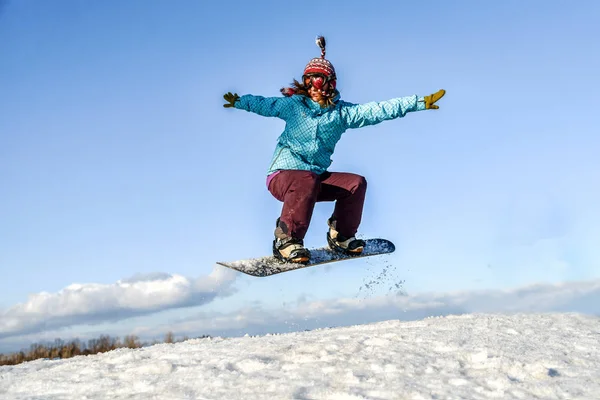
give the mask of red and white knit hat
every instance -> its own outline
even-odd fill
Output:
[[[305,67],[303,75],[318,73],[322,74],[331,79],[336,79],[335,70],[331,62],[325,59],[326,51],[326,42],[324,37],[320,36],[316,38],[316,43],[321,49],[321,58],[313,58]]]
[[[316,39],[316,44],[321,48],[321,57],[310,60],[304,70],[302,79],[304,82],[304,77],[310,74],[322,74],[327,77],[331,84],[330,86],[332,91],[335,90],[336,82],[336,75],[335,70],[331,62],[325,59],[326,51],[326,42],[324,36],[318,36]],[[294,88],[287,87],[279,89],[284,96],[292,96],[295,92]]]

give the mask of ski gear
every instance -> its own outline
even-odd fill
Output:
[[[427,109],[439,109],[439,106],[434,104],[436,102],[445,95],[445,90],[442,89],[437,92],[431,95],[427,96],[424,97],[425,107]]]
[[[335,70],[331,62],[325,59],[325,37],[319,36],[316,40],[317,45],[321,48],[321,57],[311,59],[305,67],[302,78],[302,84],[307,87],[314,87],[320,91],[322,95],[326,96],[329,99],[335,95],[336,83],[336,75]],[[299,83],[294,79],[294,87],[284,87],[280,89],[281,93],[287,97],[297,94],[307,94],[301,92],[305,89],[298,88]],[[328,100],[324,105],[326,106],[330,105]],[[319,81],[318,77],[322,77],[323,79]],[[314,76],[315,82],[311,81]],[[329,85],[324,84],[329,83]]]
[[[315,203],[326,201],[335,201],[332,218],[337,220],[337,230],[346,237],[351,237],[355,235],[361,222],[363,208],[367,186],[366,178],[356,174],[339,172],[329,172],[319,175],[310,171],[296,170],[282,170],[271,179],[268,189],[276,199],[283,202],[283,206],[280,216],[280,221],[285,224],[286,234],[298,239],[304,239],[311,220]]]
[[[303,241],[299,239],[290,238],[284,239],[275,239],[273,242],[273,255],[281,261],[295,263],[307,263],[310,259],[310,251],[303,246]]]
[[[278,259],[285,262],[302,263],[307,263],[310,259],[310,253],[303,245],[303,240],[294,237],[290,235],[286,224],[278,218],[276,223],[275,238],[273,241],[273,255]]]
[[[328,247],[316,248],[309,250],[311,257],[309,261],[305,263],[286,263],[273,256],[262,257],[228,262],[217,262],[217,264],[224,266],[255,277],[264,277],[308,267],[335,262],[358,258],[388,254],[395,251],[395,247],[393,243],[385,239],[366,239],[364,250],[361,254],[351,255],[332,250]]]
[[[239,95],[237,93],[233,94],[231,92],[227,92],[223,97],[227,103],[223,105],[223,107],[228,108],[235,107],[235,104],[238,99],[239,99]]]
[[[324,96],[329,96],[334,94],[336,86],[336,80],[324,75],[320,74],[313,74],[309,75],[304,75],[304,83],[308,88],[313,87],[321,92]]]
[[[331,217],[328,221],[329,229],[327,233],[327,241],[329,245],[332,250],[340,251],[347,254],[352,255],[360,254],[363,250],[365,245],[365,241],[360,239],[356,239],[354,236],[348,237],[341,235],[336,229],[337,221]]]
[[[326,52],[326,42],[324,37],[320,36],[316,38],[316,44],[320,47],[321,51],[321,58],[314,58],[309,61],[304,70],[303,76],[311,74],[316,73],[322,74],[330,78],[335,80],[336,76],[335,69],[330,61],[325,58]]]
[[[278,117],[285,121],[286,125],[278,140],[268,172],[271,173],[277,170],[307,170],[320,174],[326,171],[332,162],[331,157],[338,141],[346,130],[377,124],[387,120],[403,117],[409,112],[425,110],[425,103],[416,95],[392,99],[387,101],[361,104],[354,104],[340,100],[337,90],[333,106],[324,108],[318,103],[304,96],[296,95],[289,97],[274,97],[268,98],[252,95],[242,95],[235,104],[235,108],[244,110],[268,117]]]

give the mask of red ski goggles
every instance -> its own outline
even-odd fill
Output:
[[[327,76],[323,74],[310,74],[303,77],[305,85],[309,87],[313,87],[318,90],[323,91],[334,90],[336,86],[336,79],[331,77],[332,76]]]

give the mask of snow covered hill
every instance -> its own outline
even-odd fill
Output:
[[[107,353],[62,360],[41,360],[10,367],[0,367],[0,398],[7,400],[26,399],[334,399],[449,399],[458,398],[481,399],[493,398],[512,399],[600,399],[600,318],[575,314],[473,314],[425,319],[411,322],[389,321],[365,325],[254,337],[197,339],[175,344],[163,344],[135,350],[121,349]]]

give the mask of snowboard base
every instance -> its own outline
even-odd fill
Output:
[[[309,262],[305,264],[293,263],[286,263],[279,260],[272,256],[267,256],[229,262],[216,262],[218,264],[255,277],[264,277],[290,271],[323,264],[378,255],[388,254],[395,251],[395,246],[391,241],[384,239],[377,238],[375,239],[365,239],[366,244],[363,252],[359,255],[348,255],[332,250],[328,247],[310,249],[311,254],[311,258]]]

